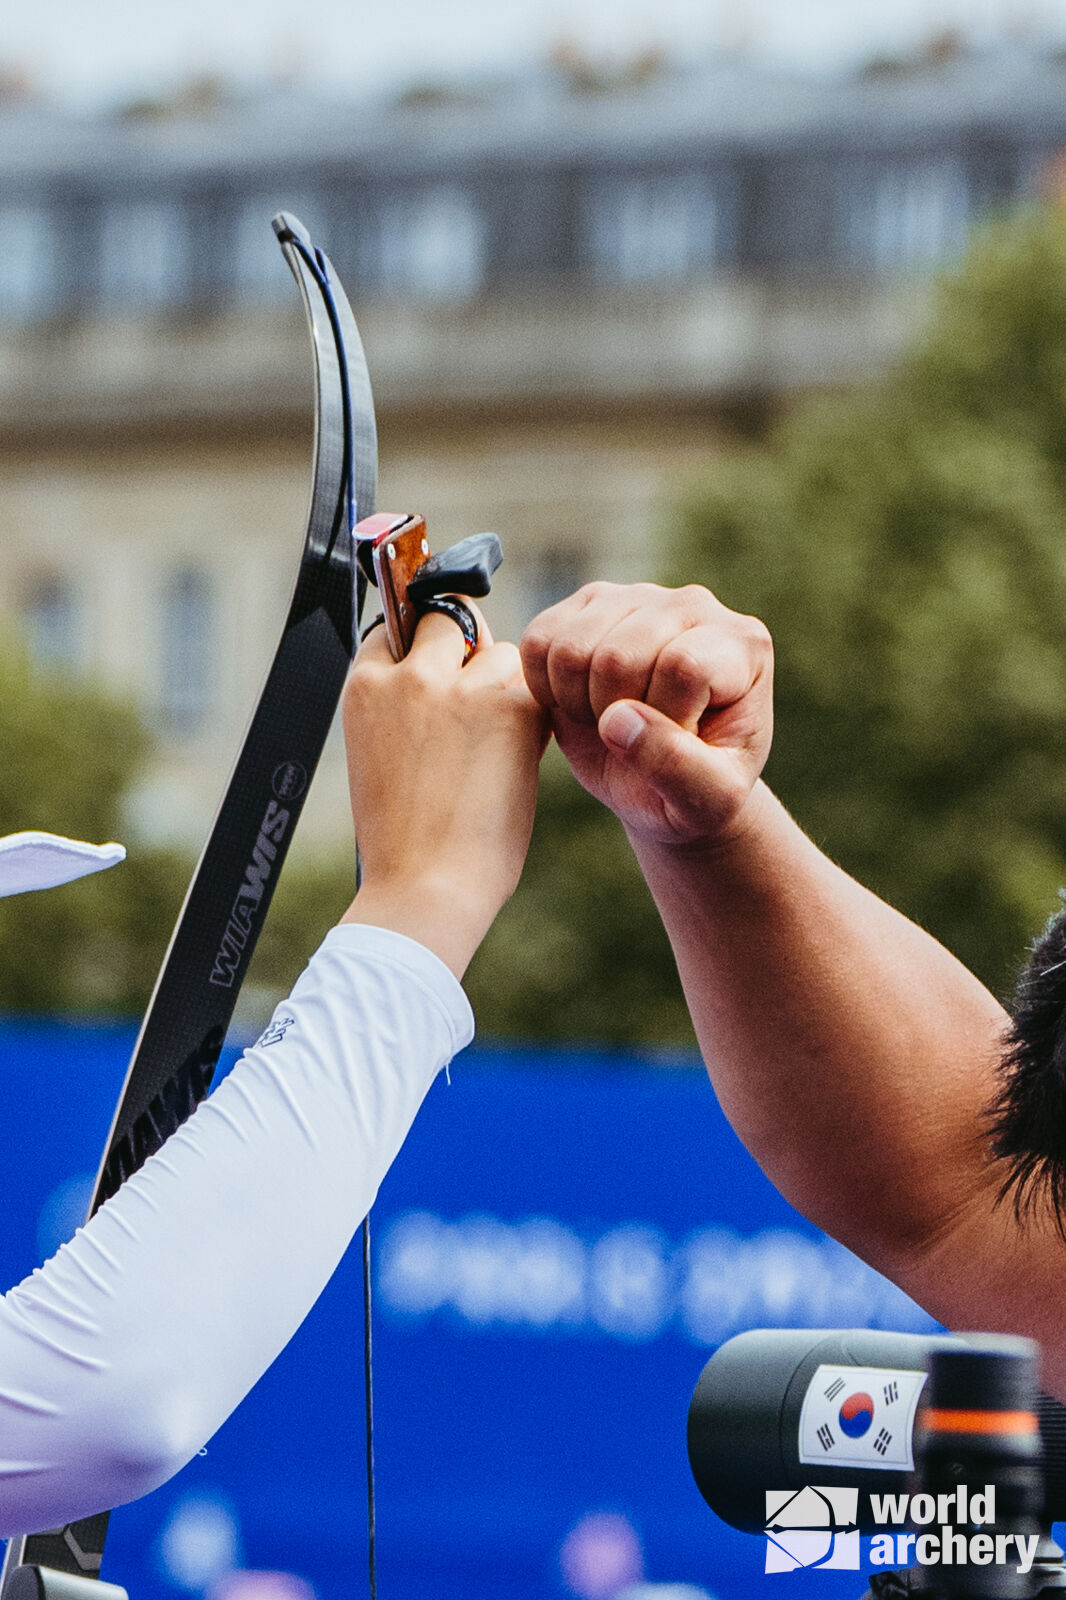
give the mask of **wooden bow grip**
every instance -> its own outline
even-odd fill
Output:
[[[372,577],[379,591],[387,640],[394,660],[399,661],[407,654],[411,646],[419,614],[408,595],[408,586],[430,556],[424,517],[417,514],[384,512],[365,518],[355,527],[354,536],[369,548],[372,565]]]

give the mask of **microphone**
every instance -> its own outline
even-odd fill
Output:
[[[907,1495],[914,1487],[916,1418],[927,1380],[926,1364],[936,1351],[965,1352],[965,1340],[852,1328],[848,1330],[751,1330],[729,1340],[708,1360],[693,1395],[688,1416],[688,1452],[693,1475],[704,1500],[725,1521],[744,1532],[762,1532],[766,1525],[766,1491],[838,1486],[859,1489],[855,1527],[864,1534],[883,1527],[885,1497]],[[1044,1483],[1042,1525],[1066,1518],[1066,1407],[1047,1395],[1039,1395],[1036,1408],[1043,1451]],[[1003,1350],[1017,1349],[1018,1341],[1003,1340]]]
[[[979,1348],[966,1343],[931,1354],[917,1446],[916,1490],[909,1503],[913,1521],[923,1525],[923,1533],[914,1540],[918,1564],[936,1564],[937,1572],[923,1587],[943,1600],[1027,1600],[1036,1593],[1049,1593],[1066,1583],[1060,1550],[1042,1530],[1039,1519],[1045,1501],[1041,1443],[1035,1409],[1039,1347],[1030,1340],[982,1339]],[[938,1530],[924,1528],[939,1512],[945,1512]],[[976,1494],[963,1485],[984,1485]]]

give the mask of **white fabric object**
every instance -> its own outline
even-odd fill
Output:
[[[55,887],[112,866],[126,859],[125,847],[114,842],[96,845],[40,831],[22,831],[0,838],[0,897]]]
[[[333,928],[262,1037],[186,1123],[53,1258],[0,1300],[0,1535],[50,1528],[136,1498],[163,1483],[202,1447],[288,1342],[328,1280],[366,1213],[435,1075],[474,1034],[470,1007],[452,973],[428,950],[397,933],[356,925]]]

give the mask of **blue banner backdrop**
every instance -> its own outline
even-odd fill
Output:
[[[731,1133],[696,1062],[665,1068],[619,1054],[472,1049],[435,1086],[375,1206],[375,1347],[380,1595],[383,1600],[613,1600],[628,1584],[677,1585],[675,1596],[857,1596],[864,1584],[858,1573],[763,1575],[764,1541],[727,1530],[703,1504],[688,1474],[684,1426],[691,1389],[713,1347],[747,1326],[872,1326],[916,1330],[933,1326],[904,1296],[800,1218],[774,1191]],[[161,1491],[115,1516],[103,1574],[127,1585],[133,1599],[346,1600],[366,1592],[360,1265],[355,1247],[289,1349],[200,1457]],[[0,1027],[0,1077],[8,1154],[0,1256],[5,1287],[18,1281],[77,1226],[134,1036],[128,1027]]]

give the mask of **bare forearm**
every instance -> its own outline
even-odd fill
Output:
[[[383,890],[373,886],[361,890],[341,919],[342,924],[359,924],[387,929],[413,939],[437,955],[460,981],[491,921],[491,912],[486,910],[480,898],[461,881],[439,883],[425,879],[410,885],[386,886]]]
[[[634,847],[670,936],[705,1061],[723,1107],[737,1131],[778,1187],[806,1214],[888,1271],[894,1270],[945,1232],[968,1203],[992,1187],[979,1110],[987,1102],[1003,1013],[993,998],[937,941],[855,883],[815,848],[761,784],[750,798],[746,826],[718,846],[672,847],[634,837]]]
[[[578,779],[623,821],[669,932],[704,1055],[727,1115],[770,1177],[800,1209],[887,1273],[950,1326],[1015,1329],[1042,1339],[1060,1391],[1066,1394],[1066,1344],[1060,1327],[1062,1242],[1047,1216],[1018,1216],[997,1202],[1002,1172],[986,1150],[984,1110],[989,1103],[1004,1018],[992,996],[933,939],[850,880],[806,839],[758,779],[769,750],[772,722],[772,654],[768,633],[755,619],[729,611],[705,590],[595,584],[534,620],[521,643],[526,677]]]

